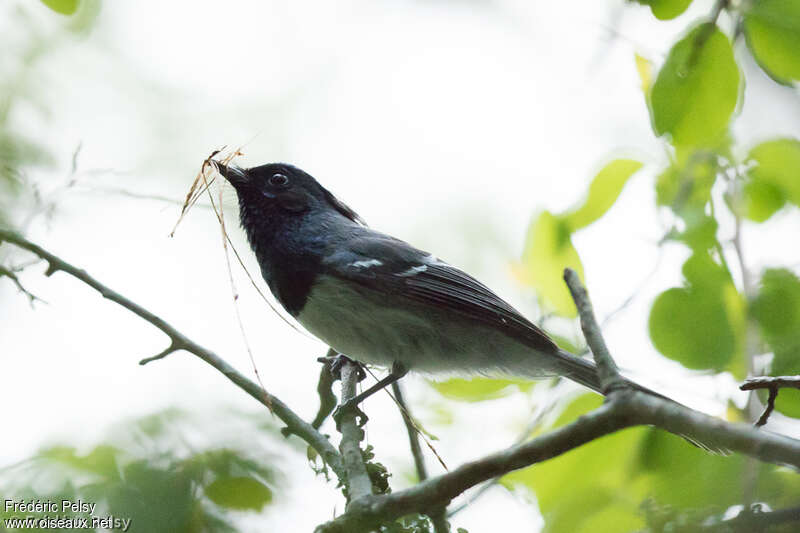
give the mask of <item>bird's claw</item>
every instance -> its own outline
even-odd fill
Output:
[[[331,358],[319,358],[324,361],[330,361],[330,371],[336,381],[337,380],[341,379],[341,370],[346,363],[351,363],[357,366],[358,370],[357,374],[358,382],[363,381],[366,377],[366,373],[362,364],[349,358],[343,354],[338,354]]]
[[[338,405],[331,416],[336,423],[337,430],[340,430],[341,421],[344,416],[352,413],[359,428],[363,426],[368,422],[368,416],[358,407],[358,403],[352,399]]]

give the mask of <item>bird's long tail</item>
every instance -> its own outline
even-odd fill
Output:
[[[599,393],[602,393],[599,377],[597,373],[597,368],[595,363],[562,350],[559,350],[557,357],[559,357],[558,366],[561,370],[564,376]],[[630,380],[622,377],[629,385],[638,390],[666,400],[674,402],[674,400]]]
[[[566,351],[560,350],[557,354],[558,360],[557,364],[561,374],[599,393],[602,393],[600,382],[595,363],[591,361],[578,357]],[[712,453],[727,455],[730,451],[717,446],[699,441],[693,437],[685,435],[681,435],[686,441],[693,445]],[[684,405],[670,398],[623,377],[623,378],[629,385],[638,390],[685,407]]]

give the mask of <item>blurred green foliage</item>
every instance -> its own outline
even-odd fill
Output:
[[[37,85],[39,79],[34,75],[39,65],[51,56],[57,54],[62,42],[84,36],[91,30],[101,8],[100,0],[41,0],[55,12],[67,15],[55,29],[44,29],[44,24],[22,9],[9,9],[12,20],[4,37],[15,45],[14,53],[9,53],[0,64],[0,225],[14,226],[14,214],[20,198],[27,194],[35,197],[37,193],[31,185],[28,176],[31,171],[40,168],[52,167],[56,161],[51,148],[39,139],[25,133],[16,114],[18,109],[33,109],[46,119],[51,112],[50,103],[43,96]]]
[[[751,303],[750,312],[759,325],[764,339],[773,351],[774,355],[771,367],[771,375],[800,375],[800,279],[792,272],[786,269],[768,269],[762,277],[760,289]],[[782,389],[777,399],[776,409],[789,416],[800,418],[800,390],[790,389]]]
[[[259,430],[247,414],[237,418],[226,414],[227,424],[240,425],[239,431],[230,429],[218,442],[201,445],[191,441],[192,428],[206,426],[210,420],[220,414],[190,415],[175,408],[119,425],[104,443],[98,444],[85,453],[69,445],[49,446],[27,460],[0,470],[0,499],[55,501],[79,499],[98,504],[94,515],[132,519],[129,531],[146,533],[169,532],[206,532],[237,531],[235,512],[260,512],[272,503],[274,491],[281,488],[281,476],[275,457],[262,444],[264,439],[281,438],[276,428],[265,425]],[[0,509],[0,518],[52,515],[53,513],[17,513]],[[248,440],[236,440],[242,426],[247,428]]]
[[[79,0],[41,0],[44,4],[54,11],[61,14],[66,15],[71,15],[75,13],[78,9],[80,2]]]
[[[451,399],[472,402],[484,401],[504,397],[519,391],[527,391],[533,386],[533,382],[520,379],[496,379],[479,377],[469,379],[455,378],[439,382],[431,382],[432,387],[445,397]]]
[[[729,369],[735,357],[741,357],[742,339],[745,324],[744,305],[727,271],[713,260],[708,253],[701,251],[691,256],[684,265],[683,271],[686,287],[669,289],[659,295],[653,304],[649,320],[649,330],[654,346],[664,355],[681,363],[688,368],[721,371]]]
[[[557,313],[564,316],[573,317],[577,315],[577,311],[567,288],[563,281],[564,268],[573,268],[583,279],[583,266],[571,239],[573,233],[597,221],[612,207],[630,177],[642,167],[642,163],[628,159],[618,159],[610,162],[595,176],[590,185],[586,199],[578,206],[561,214],[554,214],[548,211],[541,212],[531,225],[528,231],[521,261],[515,268],[518,280],[536,289],[546,308],[551,308]]]
[[[736,106],[739,94],[740,73],[734,58],[730,41],[715,25],[703,24],[691,30],[686,36],[673,46],[653,85],[650,100],[654,130],[659,135],[669,135],[673,144],[677,146],[713,144],[726,132],[729,120]]]
[[[783,138],[761,143],[750,150],[747,159],[751,165],[747,172],[743,193],[743,215],[755,222],[764,222],[788,202],[800,207],[800,143],[797,139]]]
[[[692,0],[635,0],[637,3],[649,6],[654,16],[660,20],[667,20],[672,19],[682,14],[689,6]]]
[[[795,0],[759,0],[747,3],[747,9],[744,15],[744,30],[748,46],[756,59],[765,71],[777,81],[784,83],[800,80],[800,30],[800,4]]]

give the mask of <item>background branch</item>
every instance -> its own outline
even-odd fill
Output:
[[[85,271],[74,266],[14,232],[0,229],[0,242],[9,242],[32,253],[48,262],[47,275],[62,271],[83,282],[99,292],[103,297],[120,305],[161,330],[171,341],[170,346],[155,357],[159,358],[178,350],[185,350],[198,357],[216,369],[253,398],[270,408],[272,412],[286,424],[290,431],[309,444],[323,459],[340,478],[344,475],[341,456],[325,436],[303,420],[278,398],[270,394],[240,373],[212,351],[199,345],[182,334],[163,319],[99,282]]]

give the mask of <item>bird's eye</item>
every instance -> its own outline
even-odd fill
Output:
[[[283,174],[277,173],[271,176],[268,181],[269,185],[279,187],[287,185],[289,181],[288,177]]]

